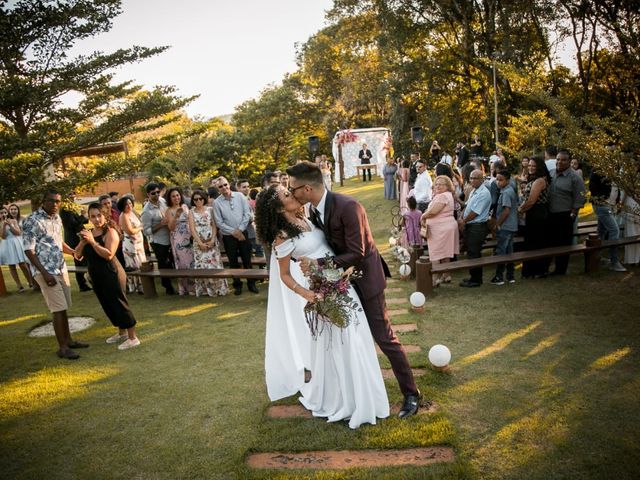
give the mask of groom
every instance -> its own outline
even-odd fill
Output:
[[[404,418],[414,415],[418,410],[420,393],[416,386],[410,366],[403,347],[392,330],[387,311],[384,291],[386,287],[386,276],[391,276],[374,243],[365,211],[362,205],[351,197],[326,190],[323,183],[321,170],[312,162],[302,162],[286,170],[290,178],[288,191],[303,205],[309,203],[310,220],[318,227],[322,229],[329,244],[335,253],[334,261],[337,265],[344,268],[353,266],[362,273],[362,277],[354,280],[354,286],[360,298],[374,339],[382,351],[389,359],[404,397],[404,402],[398,416]],[[323,260],[300,259],[303,271],[307,270],[310,262],[322,262]]]

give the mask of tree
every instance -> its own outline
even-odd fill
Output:
[[[174,87],[158,87],[148,92],[131,82],[113,83],[113,69],[162,53],[169,47],[148,48],[136,46],[109,53],[98,52],[69,59],[69,51],[77,42],[110,30],[112,19],[121,12],[120,0],[19,0],[9,8],[6,1],[0,1],[0,135],[0,151],[3,159],[0,163],[0,201],[37,196],[45,181],[44,174],[47,167],[59,168],[61,159],[67,154],[93,145],[119,140],[129,134],[156,128],[173,120],[168,114],[184,106],[194,98],[181,98],[176,95]],[[109,160],[69,173],[62,184],[65,188],[74,188],[92,184],[108,173],[129,172],[125,162]],[[79,94],[80,100],[76,107],[63,104],[63,97],[70,93]],[[26,158],[30,158],[27,168],[17,170],[18,177],[8,177],[7,173]]]

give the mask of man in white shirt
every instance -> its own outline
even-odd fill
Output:
[[[550,173],[556,169],[556,163],[557,149],[554,145],[550,145],[545,148],[545,164],[547,168]]]
[[[440,164],[441,163],[447,164],[451,166],[453,161],[451,155],[450,155],[445,151],[443,151],[443,154],[440,160]]]
[[[419,210],[424,213],[428,207],[432,197],[432,180],[425,164],[420,160],[417,164],[417,169],[418,175],[414,187],[414,194],[417,204]]]

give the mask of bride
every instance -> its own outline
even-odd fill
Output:
[[[354,429],[365,423],[376,424],[376,418],[386,418],[389,414],[389,404],[372,336],[364,313],[356,311],[356,318],[345,330],[330,324],[324,327],[316,339],[312,341],[303,310],[306,303],[316,301],[315,293],[306,288],[307,282],[295,259],[301,257],[320,258],[331,252],[322,231],[316,228],[306,219],[302,206],[285,188],[279,186],[270,188],[259,196],[256,207],[256,227],[259,237],[273,246],[271,259],[266,333],[265,362],[267,390],[272,401],[301,392],[300,402],[317,417],[326,417],[329,422],[348,420],[350,427]],[[349,294],[360,307],[360,301],[354,289],[350,288]],[[311,371],[311,380],[305,384],[304,368]]]

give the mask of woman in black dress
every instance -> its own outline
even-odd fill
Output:
[[[118,332],[105,341],[110,344],[124,341],[118,346],[118,350],[125,350],[140,345],[140,341],[136,335],[135,327],[136,321],[129,307],[126,295],[126,275],[122,266],[115,255],[119,242],[119,236],[115,229],[110,228],[99,203],[92,203],[88,209],[89,220],[95,226],[91,231],[83,230],[78,234],[82,240],[76,248],[76,259],[81,260],[84,256],[88,265],[88,271],[93,283],[93,289],[105,313],[113,325],[118,328]]]

